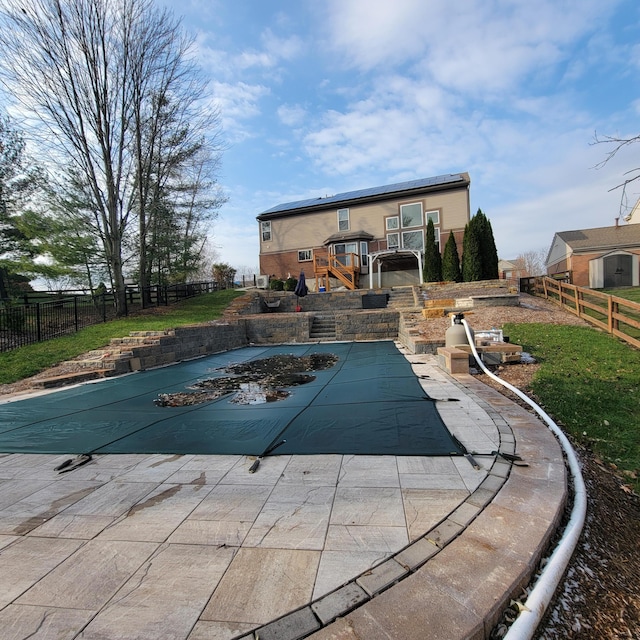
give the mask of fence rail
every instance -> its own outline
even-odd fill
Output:
[[[542,296],[557,303],[564,309],[640,349],[640,304],[620,297],[566,283],[548,277],[525,278],[520,290],[536,295]]]
[[[116,315],[115,299],[113,293],[105,293],[98,295],[64,291],[55,293],[31,292],[23,295],[20,302],[3,303],[0,307],[0,352],[4,352],[27,345],[74,333],[85,327],[113,319]],[[214,282],[199,282],[165,286],[155,286],[142,289],[136,286],[127,287],[125,315],[155,306],[169,305],[191,297],[217,290],[219,286]]]

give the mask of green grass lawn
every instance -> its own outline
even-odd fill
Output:
[[[632,287],[630,288],[608,289],[602,289],[600,292],[619,297],[624,298],[631,301],[640,303],[640,287]]]
[[[531,390],[536,400],[559,425],[579,442],[586,445],[605,461],[613,463],[627,474],[629,481],[638,492],[640,484],[634,476],[640,469],[640,352],[608,334],[586,327],[538,324],[508,324],[504,326],[512,342],[523,345],[523,349],[535,356],[541,366],[533,380]]]
[[[10,383],[36,374],[49,367],[87,352],[108,345],[110,339],[127,336],[131,331],[164,330],[183,325],[206,322],[220,317],[223,311],[231,301],[243,293],[233,290],[224,290],[191,298],[174,305],[88,327],[74,334],[23,347],[0,354],[0,384]]]

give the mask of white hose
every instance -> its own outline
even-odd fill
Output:
[[[534,409],[558,439],[565,453],[572,477],[574,490],[574,500],[570,518],[563,535],[529,594],[523,608],[505,636],[503,640],[530,640],[538,627],[553,596],[565,572],[579,539],[586,518],[587,504],[586,489],[576,454],[566,436],[544,410],[521,391],[492,373],[484,366],[475,347],[474,339],[467,321],[462,319],[468,341],[475,359],[484,373],[514,393]]]

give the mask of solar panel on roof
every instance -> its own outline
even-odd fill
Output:
[[[464,177],[460,174],[448,174],[444,175],[375,187],[338,194],[327,197],[320,197],[298,201],[280,204],[261,213],[261,215],[307,208],[316,205],[323,205],[398,192],[461,181]]]

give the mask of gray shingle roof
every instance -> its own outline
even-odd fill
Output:
[[[467,173],[457,173],[438,176],[365,189],[348,192],[326,197],[321,197],[280,204],[257,215],[259,220],[265,219],[286,213],[297,213],[317,209],[322,209],[333,206],[352,204],[383,199],[393,196],[398,197],[405,195],[409,196],[414,192],[428,191],[459,186],[466,186],[471,182]]]
[[[602,250],[602,249],[640,246],[640,224],[629,224],[616,226],[558,232],[557,236],[575,251],[585,251],[595,249]]]

